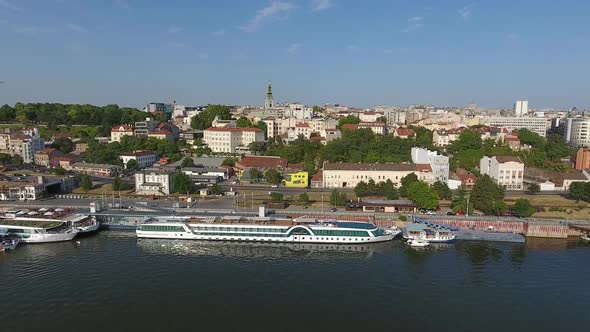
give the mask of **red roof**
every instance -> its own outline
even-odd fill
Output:
[[[263,132],[263,130],[259,128],[237,128],[219,127],[211,127],[207,129],[204,130],[208,131],[227,132],[232,132],[230,131],[237,132]]]
[[[11,139],[18,139],[22,140],[23,139],[31,139],[31,136],[30,135],[22,134],[13,134],[15,135],[11,135]]]
[[[126,153],[120,155],[122,156],[142,156],[151,155],[155,155],[155,153],[151,151],[147,150],[138,150],[132,153]]]
[[[324,141],[327,139],[324,137],[317,136],[314,136],[310,137],[310,140],[315,141]]]
[[[51,154],[57,151],[57,149],[53,148],[45,148],[43,149],[38,151],[37,154]]]
[[[512,142],[520,142],[520,139],[517,137],[507,137],[506,140]]]
[[[470,181],[472,182],[476,182],[476,176],[472,174],[457,174],[457,176],[462,182],[466,182]]]
[[[308,128],[310,127],[308,123],[297,123],[295,126],[295,127]]]
[[[173,134],[170,131],[166,130],[159,130],[161,131],[150,132],[149,131],[148,136],[161,136],[163,135],[168,136]]]
[[[245,156],[245,157],[236,162],[236,168],[240,168],[242,169],[250,167],[263,168],[286,168],[288,164],[288,160],[286,158],[265,156]]]
[[[418,171],[423,172],[432,172],[432,169],[430,165],[428,164],[416,164]]]
[[[79,160],[79,157],[75,155],[69,154],[67,155],[54,157],[52,158],[51,159],[52,162],[65,161],[69,161],[71,162]]]
[[[358,127],[385,127],[385,123],[381,122],[362,122],[358,124]]]
[[[312,182],[322,182],[323,180],[323,171],[321,170],[319,170],[311,179]]]
[[[340,127],[343,129],[350,130],[357,130],[359,126],[358,124],[344,124]]]
[[[61,138],[70,138],[73,136],[69,133],[55,133],[53,136],[54,139]]]
[[[120,125],[112,127],[111,132],[132,132],[133,130],[133,128],[131,126],[127,125]]]
[[[415,133],[413,129],[409,128],[397,128],[396,131],[397,135],[400,136],[407,136],[414,135]]]

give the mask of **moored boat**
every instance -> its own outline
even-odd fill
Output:
[[[395,235],[384,231],[373,224],[364,222],[338,221],[317,221],[309,223],[296,223],[290,220],[265,220],[219,219],[206,222],[199,221],[195,223],[187,221],[163,221],[149,222],[141,224],[136,231],[137,238],[184,239],[234,241],[282,242],[299,243],[323,243],[346,244],[356,244],[388,241],[393,239]]]
[[[13,237],[17,237],[22,243],[43,243],[67,241],[71,240],[77,235],[77,231],[65,223],[61,221],[42,219],[36,219],[32,220],[0,220],[0,233]]]
[[[581,240],[582,239],[586,241],[590,241],[590,235],[588,234],[581,236]]]
[[[20,242],[20,239],[16,237],[12,237],[2,236],[0,243],[0,245],[3,249],[3,251],[12,250],[14,250]]]
[[[445,228],[433,228],[426,225],[422,224],[413,223],[406,226],[403,236],[406,239],[416,239],[425,241],[431,243],[449,243],[455,241],[456,237],[455,233],[449,229]]]
[[[429,242],[423,240],[417,239],[409,239],[407,242],[407,244],[413,247],[424,247],[429,246]]]

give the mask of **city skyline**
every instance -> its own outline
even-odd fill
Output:
[[[588,72],[590,28],[582,21],[590,11],[590,4],[573,1],[555,3],[551,1],[489,2],[449,1],[443,5],[434,1],[412,2],[373,1],[359,9],[357,2],[340,0],[267,1],[198,3],[119,0],[89,3],[70,1],[28,1],[0,0],[0,37],[4,42],[0,72],[0,103],[33,102],[87,103],[101,105],[114,103],[139,107],[151,101],[170,102],[174,100],[187,105],[213,103],[263,105],[266,84],[272,82],[275,102],[299,101],[308,104],[336,103],[354,106],[429,104],[462,106],[472,101],[489,108],[511,108],[517,99],[528,99],[531,108],[590,108],[590,102],[584,92],[584,73]]]

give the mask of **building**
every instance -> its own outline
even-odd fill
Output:
[[[528,114],[528,101],[524,100],[517,100],[514,106],[514,112],[516,117],[520,117],[525,116]]]
[[[60,151],[54,148],[46,148],[36,152],[34,158],[36,166],[37,165],[45,167],[50,167],[52,158],[58,157],[63,155],[64,154]]]
[[[161,113],[172,114],[175,108],[174,104],[158,103],[150,102],[152,103],[148,103],[144,109],[144,112],[153,113]]]
[[[388,126],[401,125],[406,125],[406,111],[402,109],[386,106],[376,106],[375,109],[376,112],[381,112],[386,119]]]
[[[52,177],[38,176],[36,181],[22,182],[0,181],[0,200],[18,200],[22,201],[35,200],[43,197],[52,192],[68,192],[75,188],[77,183],[75,177]]]
[[[574,172],[572,173],[561,173],[561,179],[562,179],[561,183],[557,182],[556,186],[557,188],[557,185],[561,184],[561,188],[560,189],[565,191],[569,191],[571,184],[575,182],[589,182],[588,176],[584,175],[584,172]]]
[[[334,140],[337,139],[341,138],[341,133],[339,129],[334,129],[336,128],[332,129],[324,129],[324,130],[320,132],[320,136],[324,138],[326,143]]]
[[[85,173],[91,175],[107,177],[111,177],[119,174],[122,170],[122,166],[103,164],[96,164],[81,162],[76,163],[72,164],[72,170],[76,172]]]
[[[88,143],[87,143],[77,142],[79,143],[75,143],[74,151],[78,153],[85,153],[88,149]]]
[[[362,202],[363,212],[377,212],[406,213],[415,213],[417,210],[417,206],[414,201],[408,200],[365,200]]]
[[[411,152],[411,157],[413,162],[417,164],[427,164],[431,167],[433,174],[433,183],[438,181],[446,184],[448,182],[450,169],[449,164],[449,159],[447,156],[439,155],[437,151],[430,151],[426,149],[416,147],[412,147]]]
[[[134,128],[128,125],[119,125],[114,127],[111,130],[111,142],[120,142],[122,137],[127,136],[133,136],[134,134]]]
[[[581,147],[577,150],[575,164],[575,169],[579,170],[590,169],[590,149]]]
[[[545,118],[529,117],[510,117],[492,116],[490,117],[486,117],[482,119],[483,123],[487,126],[495,127],[500,128],[505,128],[511,131],[518,129],[527,129],[538,134],[542,137],[546,137],[547,126],[547,122]]]
[[[372,132],[376,134],[385,135],[387,134],[387,127],[385,123],[381,122],[360,122],[358,125],[358,129],[371,129]]]
[[[275,107],[273,98],[272,89],[270,81],[269,82],[268,84],[264,107],[266,109],[270,109]]]
[[[249,152],[249,144],[256,142],[264,142],[264,130],[257,128],[222,128],[210,127],[204,131],[204,143],[214,152],[238,153],[243,152]]]
[[[559,123],[559,131],[562,135],[568,144],[574,147],[590,147],[590,118],[562,118]]]
[[[147,137],[149,138],[153,138],[165,140],[174,141],[174,137],[173,133],[167,130],[158,130],[160,131],[148,132]]]
[[[409,128],[397,128],[394,132],[394,136],[406,139],[410,137],[411,136],[415,135],[415,133],[413,129]]]
[[[308,187],[309,183],[309,177],[308,172],[304,171],[299,171],[299,172],[283,174],[284,178],[282,181],[282,184],[287,187],[293,187],[304,188]]]
[[[7,148],[4,152],[13,156],[18,155],[23,159],[23,163],[29,164],[34,162],[34,156],[36,153],[44,148],[44,141],[40,137],[36,128],[29,129],[25,128],[19,134],[9,134],[7,142],[2,142],[3,147]],[[6,141],[6,136],[4,135],[2,141]]]
[[[365,112],[359,113],[359,118],[361,122],[377,122],[379,118],[383,117],[384,115],[385,114],[381,112],[369,111],[370,112]]]
[[[443,130],[445,129],[433,130],[433,146],[446,147],[454,141],[457,140],[461,132],[465,131],[465,128],[456,128],[458,129]]]
[[[412,173],[416,174],[421,181],[430,182],[429,178],[432,177],[427,168],[420,169],[416,164],[407,163],[397,164],[358,163],[333,163],[325,162],[323,166],[323,186],[327,188],[354,188],[358,183],[372,180],[377,183],[390,180],[397,186],[399,186],[402,178]]]
[[[219,167],[209,167],[197,166],[195,167],[188,167],[182,168],[182,172],[190,177],[193,182],[198,183],[216,183],[229,178],[229,171],[227,168]]]
[[[66,170],[67,171],[73,170],[73,164],[80,161],[80,160],[79,156],[72,154],[66,154],[68,155],[59,156],[51,158],[50,163],[51,167],[60,167]]]
[[[257,168],[262,171],[266,169],[272,168],[277,169],[286,169],[288,166],[288,159],[275,156],[246,156],[239,160],[235,162],[235,168],[242,170],[248,168],[253,167]]]
[[[166,196],[171,194],[174,192],[173,187],[173,173],[169,171],[163,171],[152,169],[145,170],[135,173],[135,193],[139,195],[145,195]]]
[[[135,122],[135,126],[134,132],[135,136],[140,137],[148,137],[148,133],[156,130],[158,123],[159,122],[149,117],[147,117],[145,121],[143,121]]]
[[[467,188],[465,189],[471,190],[475,185],[477,180],[476,176],[470,173],[460,173],[456,176],[460,179],[461,183],[461,186]]]
[[[298,139],[300,135],[305,139],[308,140],[310,139],[312,131],[308,123],[304,122],[296,123],[295,127],[289,128],[288,132],[287,133],[287,140],[288,142],[292,142]]]
[[[128,163],[132,160],[136,161],[137,165],[137,169],[143,169],[151,166],[155,163],[157,159],[157,155],[151,151],[143,150],[138,150],[132,153],[127,153],[120,155],[120,158],[123,162],[124,167],[127,168]]]
[[[494,156],[490,157],[484,156],[480,161],[480,171],[482,175],[485,174],[489,175],[496,183],[503,186],[508,190],[523,190],[524,164],[518,157],[508,156]]]

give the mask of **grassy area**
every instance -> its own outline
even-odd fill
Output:
[[[544,210],[534,214],[533,217],[542,218],[567,219],[586,219],[590,218],[590,204],[582,201],[578,201],[557,195],[531,195],[523,194],[521,195],[507,197],[505,201],[509,205],[513,205],[516,200],[520,198],[528,199],[535,208]]]
[[[90,190],[85,190],[81,188],[73,189],[73,193],[77,194],[92,195],[101,195],[104,193],[108,194],[112,194],[113,190],[112,188],[112,184],[105,184],[101,183],[97,184],[93,182],[93,188]],[[129,195],[132,191],[133,190],[122,190],[120,195]],[[116,192],[117,196],[119,192]]]

